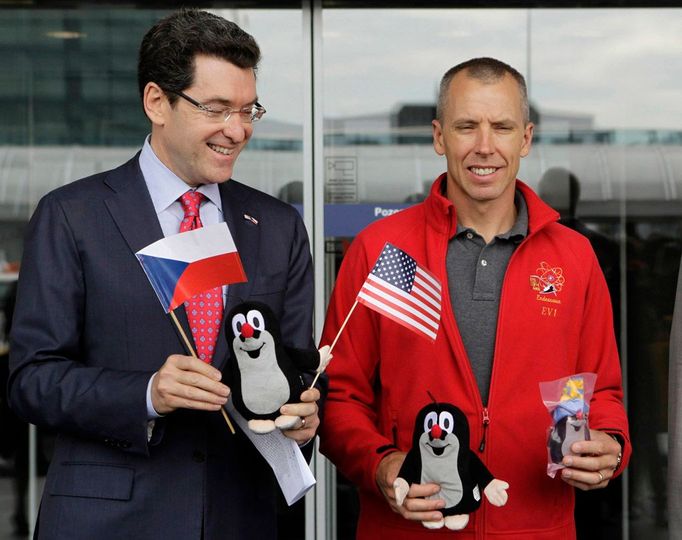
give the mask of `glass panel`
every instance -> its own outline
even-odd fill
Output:
[[[302,205],[303,168],[302,159],[302,134],[303,104],[302,19],[300,10],[215,10],[221,15],[240,24],[244,29],[253,34],[261,48],[263,58],[257,74],[258,98],[268,112],[257,125],[247,151],[241,156],[235,167],[235,178],[240,179],[249,185],[293,204]]]
[[[530,156],[522,161],[519,177],[563,211],[565,223],[587,235],[597,251],[612,294],[616,328],[626,378],[633,443],[637,449],[630,467],[630,491],[626,492],[631,538],[666,535],[665,496],[667,388],[667,346],[677,272],[682,246],[682,134],[678,82],[682,67],[679,55],[681,9],[394,9],[329,9],[324,11],[325,237],[330,291],[347,243],[367,224],[424,198],[433,179],[446,168],[431,146],[431,125],[440,77],[449,67],[475,56],[493,56],[511,64],[527,76],[535,137]],[[622,479],[601,492],[577,495],[579,538],[622,538]],[[357,503],[351,486],[340,477],[338,491],[338,538],[351,538]],[[580,183],[578,191],[555,179],[570,174]],[[569,205],[571,195],[579,200]]]

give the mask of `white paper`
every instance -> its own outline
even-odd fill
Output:
[[[231,417],[239,426],[273,470],[287,503],[291,506],[307,493],[310,488],[315,485],[316,481],[296,442],[286,437],[277,429],[267,434],[261,434],[253,433],[248,427],[247,421],[236,411],[230,399],[225,407]]]

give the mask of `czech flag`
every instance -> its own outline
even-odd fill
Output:
[[[223,222],[219,224],[203,227],[164,238],[149,245],[136,253],[139,260],[164,309],[168,313],[196,294],[218,286],[247,281],[241,261],[227,224]]]

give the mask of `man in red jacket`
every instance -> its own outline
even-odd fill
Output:
[[[322,437],[322,450],[360,490],[361,507],[358,538],[451,538],[451,530],[429,531],[418,522],[442,522],[445,503],[436,484],[413,484],[401,506],[396,503],[393,483],[410,446],[416,413],[430,401],[427,390],[439,401],[455,403],[469,419],[471,447],[494,475],[510,484],[507,504],[499,509],[484,501],[458,537],[555,540],[576,538],[573,516],[574,487],[585,490],[602,488],[626,466],[631,452],[608,289],[588,239],[556,222],[559,216],[517,177],[521,158],[529,154],[533,135],[525,82],[516,69],[492,58],[477,58],[451,68],[442,79],[433,136],[435,152],[446,157],[447,171],[436,180],[426,201],[373,224],[358,235],[345,257],[328,310],[322,342],[331,344],[386,241],[405,251],[441,281],[443,306],[438,334],[433,343],[374,311],[358,306],[334,349],[335,361],[329,365],[330,391]],[[547,428],[551,421],[540,394],[537,383],[585,372],[598,374],[589,413],[591,440],[574,443],[556,478],[547,477]],[[553,288],[537,287],[542,275],[551,272],[555,278]]]

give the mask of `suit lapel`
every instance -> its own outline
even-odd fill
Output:
[[[260,243],[259,208],[250,203],[248,195],[239,183],[231,179],[219,186],[224,219],[230,230],[241,259],[248,282],[229,285],[223,321],[217,341],[212,364],[218,369],[222,369],[229,354],[226,332],[230,324],[226,319],[229,312],[233,307],[249,298],[251,289],[257,273],[257,265]],[[154,207],[138,163],[138,155],[120,168],[114,171],[104,180],[114,193],[105,202],[112,217],[133,254],[151,243],[163,238],[163,232],[158,221]],[[180,306],[175,313],[189,340],[194,345],[185,309]],[[173,327],[184,349],[184,341],[174,323]]]
[[[153,205],[136,158],[133,163],[129,162],[123,168],[113,171],[105,180],[105,182],[115,193],[104,201],[106,206],[130,249],[134,253],[163,237],[163,233],[159,224]]]
[[[105,202],[106,206],[118,228],[133,254],[148,245],[160,239],[164,236],[138,162],[139,154],[120,168],[113,171],[104,181],[114,192]],[[193,339],[184,307],[180,306],[175,313],[191,343]],[[184,349],[186,348],[183,339],[169,315],[168,320],[173,327]]]
[[[224,220],[227,224],[237,248],[248,282],[229,285],[223,321],[216,345],[213,363],[217,369],[221,369],[229,354],[226,332],[230,331],[230,323],[227,319],[227,315],[234,306],[248,299],[257,273],[257,264],[260,245],[260,226],[244,215],[249,216],[259,221],[258,208],[249,202],[248,196],[239,183],[233,180],[229,180],[219,185]]]

